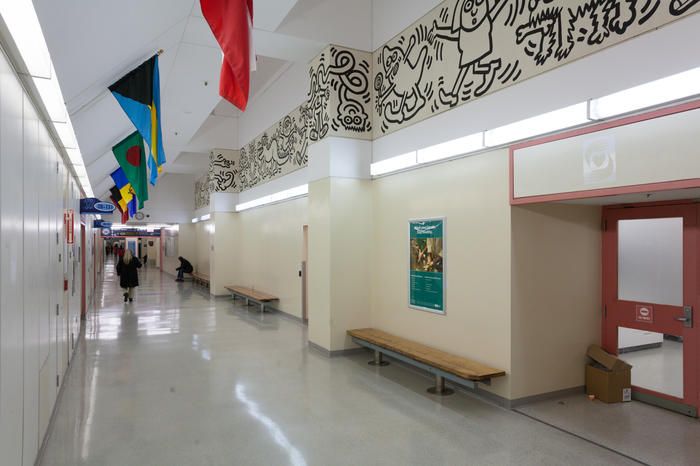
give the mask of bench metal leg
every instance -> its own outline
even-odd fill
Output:
[[[383,354],[379,351],[375,350],[374,353],[374,358],[373,360],[368,362],[369,365],[376,366],[387,366],[391,363],[383,360]]]
[[[452,395],[454,392],[454,390],[446,387],[444,378],[440,375],[436,375],[436,385],[433,387],[427,389],[427,392],[432,394],[444,396]]]
[[[249,303],[249,299],[247,298],[245,298],[245,302],[246,306],[247,306],[251,305]]]
[[[265,305],[264,303],[260,303],[260,307],[261,313],[264,313],[265,311]]]

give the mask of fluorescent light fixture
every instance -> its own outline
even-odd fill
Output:
[[[236,211],[239,212],[261,206],[295,198],[304,196],[308,194],[308,184],[297,186],[297,187],[282,191],[247,202],[236,205]]]
[[[499,146],[505,144],[561,130],[590,122],[588,115],[588,105],[584,102],[513,123],[508,125],[502,126],[485,132],[485,146],[490,147]]]
[[[417,152],[413,151],[408,153],[393,157],[371,164],[370,171],[372,176],[377,176],[397,171],[417,165]]]
[[[426,163],[466,154],[477,151],[484,148],[483,141],[483,133],[479,133],[456,139],[443,143],[428,147],[417,151],[417,161],[419,164]]]
[[[5,0],[0,2],[0,13],[12,36],[30,75],[37,77],[49,78],[52,74],[50,56],[40,24],[31,0]]]
[[[206,214],[200,217],[200,221],[207,221],[211,219],[211,215],[210,214]]]
[[[66,123],[68,119],[67,111],[59,85],[55,75],[50,78],[40,78],[34,77],[33,81],[38,91],[50,118],[52,122]]]
[[[199,222],[199,218],[194,218],[190,221],[194,224],[195,224]]]
[[[67,118],[65,123],[54,122],[54,126],[63,146],[68,149],[77,149],[78,145],[77,139],[72,125],[69,118]],[[80,159],[82,163],[82,155]],[[78,154],[81,152],[78,149]]]
[[[592,119],[604,119],[677,100],[691,97],[700,94],[700,67],[644,84],[590,101],[590,115]]]
[[[167,227],[168,230],[176,232],[179,232],[179,224],[174,224],[176,225],[171,225]]]

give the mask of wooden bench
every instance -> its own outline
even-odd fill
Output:
[[[200,284],[205,287],[209,288],[210,284],[210,280],[208,275],[203,273],[196,272],[192,272],[191,275],[192,275],[192,279],[194,284]]]
[[[347,333],[357,345],[366,347],[374,351],[374,359],[368,363],[371,365],[384,366],[389,364],[381,358],[383,354],[417,367],[435,375],[436,379],[435,387],[428,388],[428,392],[433,394],[446,395],[454,393],[451,389],[445,387],[445,379],[452,381],[470,388],[475,388],[477,383],[489,384],[492,378],[504,376],[505,371],[492,368],[466,358],[450,354],[410,340],[395,336],[377,329],[366,328],[362,329],[348,330]]]
[[[247,306],[251,300],[252,301],[260,305],[260,309],[264,314],[265,304],[279,300],[279,298],[269,294],[250,288],[239,286],[226,286],[225,288],[230,292],[234,300],[238,297],[244,298]]]

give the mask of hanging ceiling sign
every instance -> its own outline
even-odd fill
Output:
[[[99,199],[95,198],[85,198],[80,200],[80,214],[109,214],[113,213],[116,207],[110,202],[104,202]]]

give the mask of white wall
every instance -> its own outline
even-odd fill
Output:
[[[9,466],[34,464],[50,418],[63,377],[79,331],[81,283],[79,192],[50,137],[4,55],[0,54],[0,462]],[[63,213],[66,208],[75,209],[76,215],[74,220],[75,244],[67,246],[63,224]],[[92,288],[92,239],[86,243],[86,287]],[[68,293],[63,291],[63,278],[68,279]],[[88,226],[85,233],[91,237],[92,229]],[[93,291],[88,288],[88,301]]]
[[[309,65],[305,63],[295,63],[287,70],[271,85],[263,93],[250,103],[248,109],[239,119],[239,145],[244,146],[305,101],[309,88]]]
[[[373,0],[372,11],[373,26],[372,33],[372,51],[376,50],[395,36],[401,32],[442,2],[444,0]]]

